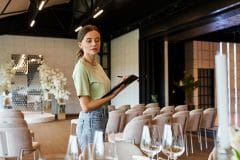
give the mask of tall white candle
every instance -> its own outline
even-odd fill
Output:
[[[218,114],[219,127],[218,130],[218,136],[219,144],[221,148],[225,149],[230,147],[229,134],[228,135],[229,127],[229,123],[228,125],[229,120],[228,115],[228,111],[227,92],[227,74],[226,61],[226,57],[224,54],[220,53],[218,53],[215,57],[215,62],[216,82],[216,91]]]
[[[237,64],[236,49],[236,43],[234,43],[234,93],[235,97],[234,95],[235,101],[234,107],[235,109],[235,116],[234,114],[235,118],[235,128],[238,128],[239,127],[238,122],[238,100],[237,87],[238,89],[237,85],[238,87],[237,82]]]

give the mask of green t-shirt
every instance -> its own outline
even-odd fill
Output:
[[[110,81],[100,64],[96,63],[98,64],[95,66],[90,65],[81,58],[76,64],[72,75],[76,91],[77,92],[77,96],[90,96],[92,100],[97,99],[99,99],[100,98],[110,90]]]

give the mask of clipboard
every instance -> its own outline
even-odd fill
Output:
[[[121,86],[123,85],[127,85],[133,82],[139,78],[137,76],[132,74],[133,75],[130,75],[124,80],[120,83],[115,86],[107,93],[103,96],[101,97],[103,98],[110,95]]]

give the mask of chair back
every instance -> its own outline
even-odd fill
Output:
[[[201,128],[212,128],[214,120],[216,116],[216,108],[208,108],[204,110],[203,113],[201,124]]]
[[[4,119],[0,119],[0,128],[12,128],[17,127],[17,128],[21,127],[25,127],[28,128],[28,124],[27,123],[24,119],[18,118],[2,118]]]
[[[134,140],[134,143],[138,145],[139,144],[140,144],[141,137],[142,131],[144,125],[149,124],[149,119],[143,119],[141,120],[133,120],[128,123],[127,124],[124,129],[123,132],[123,139],[127,141],[132,140]]]
[[[148,114],[153,116],[151,117],[154,117],[160,113],[160,108],[158,107],[150,107],[152,108],[147,108],[143,113],[143,115]]]
[[[173,106],[164,106],[164,107],[160,109],[160,113],[170,113],[168,112],[174,113],[175,111],[175,107]]]
[[[200,127],[200,125],[202,117],[202,110],[198,109],[194,110],[193,110],[189,112],[189,116],[188,120],[187,124],[188,123],[187,131],[190,131],[195,132],[199,131]]]
[[[108,112],[110,112],[116,109],[115,105],[108,105]]]
[[[32,144],[32,138],[30,134],[30,132],[27,128],[21,127],[23,128],[8,128],[0,129],[0,136],[2,146],[1,144],[0,147],[0,157],[4,158],[8,158],[19,157],[21,154],[23,149],[26,150],[28,150],[25,154],[31,153],[30,152],[29,150],[31,150],[33,149]]]
[[[172,115],[172,122],[175,123],[179,123],[181,126],[184,134],[187,128],[188,116],[188,114],[176,114],[176,113]]]
[[[132,105],[131,108],[144,108],[145,110],[145,104],[134,104],[136,105]]]
[[[171,116],[169,115],[160,115],[156,116],[152,121],[152,124],[154,124],[158,125],[160,131],[163,131],[165,123],[166,124],[167,123],[171,123]],[[161,138],[162,134],[161,132],[159,136],[160,136]]]
[[[144,114],[146,115],[140,115],[136,117],[135,117],[130,121],[135,121],[147,119],[150,120],[152,119],[152,116],[148,114]]]
[[[142,115],[143,111],[141,110],[131,110],[131,109],[125,112],[125,125],[135,117],[140,116],[138,115]]]
[[[188,106],[186,105],[179,105],[175,107],[175,112],[184,111],[188,111]]]
[[[156,108],[154,107],[159,108],[160,108],[159,105],[159,103],[149,103],[147,104],[146,104],[145,108]]]
[[[119,110],[115,110],[110,112],[109,111],[109,116],[106,127],[106,133],[115,133],[119,132],[120,125],[121,123],[121,119],[124,115],[123,111]]]
[[[123,105],[117,108],[117,109],[121,110],[125,112],[129,109],[130,109],[130,105],[126,104],[128,105]]]

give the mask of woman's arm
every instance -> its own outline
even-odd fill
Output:
[[[108,102],[120,93],[120,92],[127,86],[123,85],[116,90],[110,95],[103,98],[99,99],[92,100],[89,96],[81,96],[79,99],[81,108],[82,107],[83,112],[88,112],[92,110],[96,109],[102,106],[102,105],[107,103]]]

